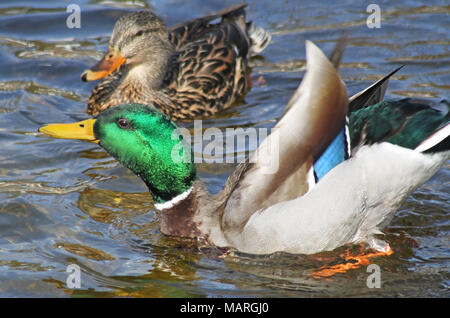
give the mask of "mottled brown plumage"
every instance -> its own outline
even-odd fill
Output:
[[[241,4],[223,10],[214,14],[182,23],[167,30],[162,20],[149,11],[134,12],[119,19],[114,28],[107,54],[96,66],[82,74],[82,80],[93,80],[107,76],[94,88],[88,102],[87,112],[94,116],[110,107],[120,104],[129,103],[151,104],[158,108],[174,120],[188,119],[209,116],[231,105],[236,98],[244,93],[248,87],[247,78],[247,63],[250,56],[259,53],[270,42],[270,36],[263,30],[245,21],[245,4]],[[217,18],[221,18],[221,22],[214,24],[210,22]]]

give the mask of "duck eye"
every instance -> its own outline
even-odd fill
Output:
[[[130,124],[129,120],[128,120],[124,118],[119,118],[116,123],[117,123],[117,126],[122,129],[126,129],[130,128]]]
[[[139,31],[134,35],[137,36],[141,36],[144,32],[145,31],[141,30]]]

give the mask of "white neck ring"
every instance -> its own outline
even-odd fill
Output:
[[[190,193],[192,192],[193,188],[193,186],[192,185],[189,189],[173,198],[170,200],[163,203],[155,203],[154,205],[156,209],[160,211],[171,208],[178,203],[187,198]]]

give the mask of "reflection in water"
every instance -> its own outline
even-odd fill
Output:
[[[98,222],[107,223],[113,223],[116,218],[121,217],[119,218],[127,217],[131,218],[137,215],[145,213],[152,207],[151,196],[147,193],[129,193],[117,192],[109,190],[105,190],[86,187],[80,194],[77,205],[79,209],[88,215],[89,217]]]
[[[87,118],[86,102],[95,83],[83,83],[78,76],[100,58],[105,50],[113,26],[118,17],[134,8],[155,9],[171,26],[183,20],[223,8],[228,2],[178,1],[79,1],[83,11],[81,29],[65,28],[66,6],[52,0],[37,1],[23,1],[20,7],[12,3],[0,3],[0,183],[0,296],[183,297],[252,296],[256,297],[365,296],[446,296],[448,291],[450,164],[410,197],[396,214],[385,236],[395,254],[374,261],[382,270],[382,289],[370,289],[366,287],[367,271],[363,267],[325,279],[315,279],[312,274],[317,268],[342,262],[342,254],[360,247],[349,246],[311,256],[280,253],[258,256],[217,249],[198,250],[194,242],[161,235],[154,212],[152,199],[142,181],[114,160],[98,146],[85,142],[51,139],[37,133],[37,127],[50,122],[71,122]],[[304,39],[312,39],[328,54],[343,31],[349,31],[350,38],[340,71],[350,94],[361,90],[400,64],[407,64],[390,82],[387,97],[448,98],[450,69],[448,47],[448,5],[443,1],[432,1],[425,5],[403,0],[394,4],[384,4],[382,8],[382,28],[368,30],[365,25],[366,4],[304,1],[300,7],[296,1],[277,2],[249,1],[248,17],[273,33],[273,40],[262,56],[251,60],[253,87],[234,107],[203,121],[203,128],[272,127],[300,81],[305,63]],[[221,189],[234,164],[212,165],[203,163],[198,166],[199,175],[212,193]],[[67,289],[65,268],[70,264],[78,264],[82,270],[80,290]],[[242,149],[236,149],[235,159],[242,155]],[[182,123],[191,130],[193,123]]]

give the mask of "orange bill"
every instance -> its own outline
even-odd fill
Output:
[[[50,124],[46,126],[39,128],[39,131],[45,134],[55,138],[74,139],[92,141],[90,142],[98,143],[98,141],[95,137],[93,129],[95,123],[95,119],[88,119],[86,120],[69,124]]]
[[[112,51],[108,51],[100,61],[90,69],[87,70],[82,73],[81,78],[84,81],[90,81],[97,80],[103,78],[111,73],[117,69],[123,64],[125,63],[126,59],[122,57],[118,50],[114,50]]]

